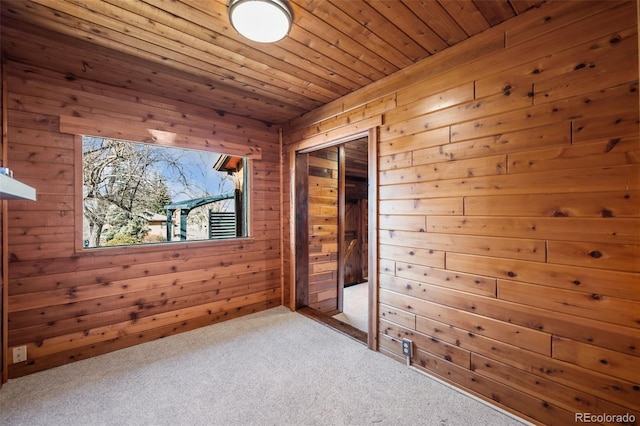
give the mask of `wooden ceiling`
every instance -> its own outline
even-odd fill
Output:
[[[439,52],[487,29],[539,5],[543,0],[288,0],[295,20],[289,36],[274,44],[255,43],[241,37],[230,25],[227,14],[228,0],[1,0],[2,49],[7,59],[27,64],[44,65],[71,78],[81,77],[158,95],[171,97],[226,113],[232,113],[272,123],[283,123]]]

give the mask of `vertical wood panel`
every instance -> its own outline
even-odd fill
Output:
[[[343,294],[345,282],[345,252],[346,248],[345,243],[346,219],[347,218],[346,207],[346,152],[344,144],[337,146],[338,158],[338,177],[337,200],[338,207],[337,226],[338,239],[337,264],[337,311],[343,312]]]

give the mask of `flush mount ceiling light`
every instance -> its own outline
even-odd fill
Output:
[[[245,37],[256,42],[269,43],[278,41],[285,37],[290,31],[292,23],[292,14],[286,2],[279,0],[231,0],[229,6],[229,15],[231,23],[236,30]]]

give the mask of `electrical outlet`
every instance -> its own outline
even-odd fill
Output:
[[[405,356],[410,357],[412,356],[412,341],[408,339],[404,338],[403,340],[402,338],[402,351]]]
[[[14,347],[13,350],[13,363],[17,363],[22,362],[27,360],[27,347],[25,346],[20,346],[18,347]]]

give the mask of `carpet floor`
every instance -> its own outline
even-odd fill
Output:
[[[365,282],[345,288],[343,291],[343,312],[333,316],[333,317],[350,325],[364,332],[368,332],[368,283]]]
[[[281,307],[121,350],[9,381],[0,390],[0,424],[5,425],[369,425],[493,425],[523,425],[518,420],[442,384],[310,319]]]

